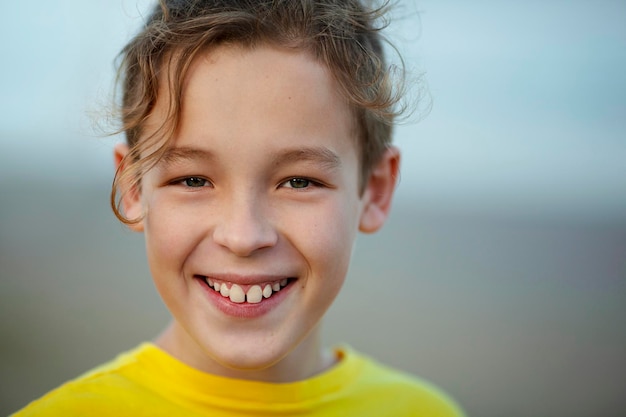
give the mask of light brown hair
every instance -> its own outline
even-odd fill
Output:
[[[118,83],[122,94],[119,106],[121,125],[120,131],[125,133],[130,151],[120,165],[112,187],[111,202],[115,215],[124,223],[131,224],[141,219],[128,219],[122,214],[116,196],[121,183],[127,184],[131,188],[140,185],[141,177],[158,162],[167,149],[179,123],[183,84],[192,61],[201,53],[219,44],[234,44],[249,48],[262,43],[305,51],[329,68],[342,94],[352,108],[356,123],[362,187],[371,169],[390,144],[393,120],[403,109],[397,105],[402,95],[402,68],[397,72],[385,62],[381,29],[386,25],[383,19],[389,7],[388,1],[377,7],[368,6],[359,0],[160,0],[148,18],[144,27],[121,51],[118,72]],[[147,136],[144,131],[145,124],[157,101],[161,83],[167,83],[169,94],[169,107],[167,116],[158,130]]]

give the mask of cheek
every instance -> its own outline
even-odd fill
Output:
[[[308,262],[315,279],[320,280],[329,292],[337,292],[343,283],[348,268],[357,231],[357,212],[356,205],[351,201],[341,201],[326,205],[323,210],[319,210],[311,220],[310,224],[300,226],[303,230],[300,242],[300,250]]]
[[[182,210],[180,205],[169,204],[164,200],[155,195],[148,203],[148,208],[145,223],[145,235],[148,260],[154,277],[156,277],[164,271],[182,270],[182,266],[202,232],[198,222],[191,213],[186,213]]]

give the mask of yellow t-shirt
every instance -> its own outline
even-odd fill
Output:
[[[383,366],[348,348],[337,349],[339,363],[327,371],[304,381],[280,384],[230,379],[201,372],[179,361],[149,342],[138,347],[72,381],[57,388],[16,413],[13,417],[44,416],[152,416],[228,417],[237,416],[376,416],[456,417],[464,414],[445,394],[426,382]]]

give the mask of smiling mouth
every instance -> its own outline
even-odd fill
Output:
[[[203,281],[212,289],[223,297],[230,299],[231,302],[239,304],[244,303],[257,304],[270,297],[295,281],[295,278],[285,278],[279,281],[270,282],[261,284],[247,285],[240,285],[233,283],[220,281],[204,276]]]

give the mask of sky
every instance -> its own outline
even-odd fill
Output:
[[[404,56],[409,72],[418,85],[427,94],[415,114],[396,129],[396,140],[403,152],[402,180],[398,191],[400,200],[437,209],[460,209],[559,216],[626,218],[626,24],[626,1],[475,1],[427,0],[415,2],[400,1],[388,34]],[[130,36],[139,28],[149,0],[93,0],[86,2],[36,0],[3,4],[4,21],[0,31],[3,40],[0,73],[0,139],[4,148],[0,155],[0,176],[3,181],[57,181],[78,184],[110,181],[112,173],[111,150],[116,138],[104,137],[98,126],[106,117],[113,77],[113,59]]]

